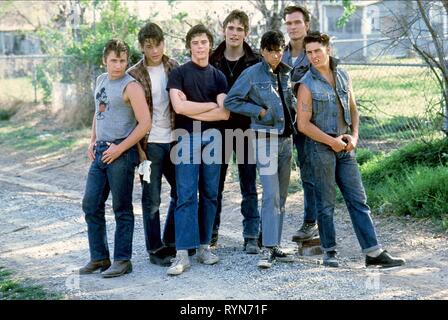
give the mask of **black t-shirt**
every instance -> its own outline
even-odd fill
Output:
[[[247,67],[245,60],[245,54],[240,59],[236,61],[232,61],[228,60],[224,57],[222,58],[222,62],[219,70],[223,72],[226,77],[228,85],[228,92],[236,81],[240,75]],[[223,129],[235,129],[239,128],[245,130],[250,127],[250,118],[246,116],[239,114],[231,112],[229,120],[221,121],[220,126]]]
[[[202,103],[205,102],[217,102],[217,95],[227,92],[227,80],[223,73],[211,65],[210,64],[205,67],[202,67],[191,61],[179,67],[172,70],[169,76],[167,87],[167,90],[172,89],[177,89],[182,91],[186,96],[189,101]],[[193,132],[193,119],[184,115],[176,114],[175,117],[175,129],[179,128],[187,130],[189,132]],[[204,131],[210,128],[218,128],[217,122],[211,122],[201,121],[201,130]]]
[[[282,137],[287,137],[291,136],[294,131],[293,127],[293,123],[292,116],[287,106],[286,105],[285,98],[283,94],[283,91],[280,79],[280,75],[277,69],[274,72],[277,76],[278,89],[282,104],[284,113],[285,124],[284,125],[284,132],[279,136]]]

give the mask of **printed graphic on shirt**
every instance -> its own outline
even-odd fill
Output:
[[[109,100],[107,96],[105,88],[103,87],[98,91],[96,95],[96,99],[98,104],[98,110],[96,114],[96,119],[99,120],[103,120],[105,117],[103,113],[110,108]]]

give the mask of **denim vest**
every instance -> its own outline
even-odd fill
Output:
[[[251,118],[251,129],[256,130],[269,130],[276,129],[279,135],[283,133],[285,126],[285,118],[283,110],[283,106],[278,91],[277,75],[272,72],[270,67],[264,60],[244,70],[229,92],[224,102],[224,106],[229,110],[233,112],[245,115]],[[290,74],[291,68],[282,62],[279,66],[280,78],[286,105],[290,112],[294,122],[295,119],[295,111],[296,101],[292,93],[290,85]],[[266,109],[266,115],[260,120],[258,116],[262,108]]]
[[[344,114],[344,120],[349,127],[352,123],[350,111],[349,96],[349,76],[345,71],[337,67],[338,60],[331,57],[330,62],[336,83],[336,92],[333,88],[314,66],[311,66],[310,69],[299,82],[305,84],[311,92],[312,96],[312,115],[311,122],[324,132],[333,135],[338,135],[337,121],[338,111],[337,99],[339,98]]]

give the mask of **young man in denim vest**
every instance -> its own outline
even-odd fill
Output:
[[[203,25],[196,25],[189,30],[186,37],[186,45],[191,53],[191,61],[173,70],[169,77],[167,86],[176,115],[176,135],[178,135],[178,142],[172,152],[172,159],[175,163],[176,185],[178,197],[175,213],[175,237],[177,254],[170,267],[166,273],[170,275],[179,275],[191,266],[187,250],[199,248],[197,256],[199,262],[209,265],[217,263],[220,259],[210,251],[210,245],[213,224],[216,213],[220,171],[221,165],[221,136],[216,121],[229,119],[229,113],[223,106],[227,88],[227,82],[224,74],[209,64],[209,57],[213,43],[213,37],[210,31]],[[198,190],[201,205],[198,209]]]
[[[145,153],[141,155],[141,161],[150,160],[150,168],[149,181],[145,181],[141,175],[142,189],[142,206],[146,248],[150,258],[151,263],[163,266],[169,266],[176,253],[175,247],[174,214],[177,196],[176,192],[174,166],[170,159],[170,153],[174,138],[173,132],[174,128],[174,113],[166,87],[169,75],[173,69],[178,66],[177,62],[164,54],[165,45],[163,31],[156,23],[148,23],[139,31],[138,38],[143,57],[139,62],[126,71],[137,80],[143,86],[152,121],[151,131],[140,144]],[[160,216],[160,211],[162,176],[164,176],[170,186],[170,201],[163,233],[163,240],[161,239]]]
[[[291,77],[292,86],[296,95],[298,86],[299,81],[309,69],[310,64],[304,49],[303,41],[309,29],[310,19],[310,13],[305,7],[298,5],[289,6],[284,9],[283,16],[290,41],[285,50],[282,61],[292,67]],[[301,241],[311,239],[318,235],[318,229],[316,221],[317,217],[317,211],[315,202],[314,187],[312,179],[312,173],[310,168],[309,159],[304,149],[305,135],[300,132],[293,136],[293,141],[297,151],[297,160],[300,171],[300,177],[302,182],[304,197],[304,209],[303,224],[292,237],[292,241]]]
[[[242,114],[251,118],[250,128],[256,133],[255,157],[263,189],[261,213],[262,227],[262,243],[267,250],[257,265],[262,268],[269,268],[276,260],[283,261],[292,261],[292,257],[284,253],[280,248],[284,212],[280,209],[286,202],[291,169],[292,143],[292,135],[296,129],[294,124],[295,114],[295,100],[290,87],[290,67],[281,62],[285,41],[283,35],[280,31],[268,31],[261,38],[261,53],[264,60],[245,70],[240,76],[229,92],[225,102],[225,107],[233,112]]]
[[[231,155],[235,152],[238,165],[238,174],[242,198],[241,207],[241,212],[243,216],[243,226],[244,248],[248,254],[255,254],[259,253],[258,243],[260,219],[257,200],[256,177],[256,166],[254,160],[247,158],[253,153],[248,151],[252,146],[253,141],[245,134],[250,126],[250,118],[236,113],[230,113],[230,119],[220,124],[223,135],[223,160],[219,184],[218,199],[218,207],[213,228],[212,241],[210,245],[214,246],[217,244],[222,205],[222,197],[228,165]],[[245,69],[259,62],[260,58],[245,41],[249,31],[249,18],[245,12],[238,10],[233,10],[225,19],[223,23],[223,31],[225,39],[214,51],[210,58],[210,63],[225,74],[228,84],[228,91],[232,87],[236,80]]]
[[[93,118],[91,140],[88,150],[88,157],[92,162],[88,175],[85,193],[82,204],[88,228],[88,236],[91,260],[87,265],[79,270],[79,274],[89,274],[101,269],[104,278],[121,276],[132,271],[131,257],[134,222],[132,199],[135,166],[138,164],[138,154],[136,144],[150,128],[151,122],[143,88],[132,77],[125,73],[129,56],[129,48],[127,44],[119,40],[113,39],[106,44],[103,55],[103,59],[107,72],[98,77],[94,94],[95,102],[95,114]],[[105,204],[110,192],[112,195],[112,204],[116,223],[114,247],[114,261],[111,267],[106,231]]]
[[[330,56],[329,36],[318,32],[311,32],[305,37],[304,42],[306,53],[312,65],[310,69],[300,81],[297,109],[299,122],[298,127],[307,137],[305,144],[305,150],[310,157],[313,170],[320,239],[324,255],[323,261],[325,266],[338,267],[339,263],[336,254],[336,239],[333,218],[335,205],[336,191],[335,187],[338,186],[345,200],[355,232],[363,252],[366,256],[366,266],[394,267],[406,263],[403,259],[393,257],[386,251],[381,249],[372,220],[354,151],[358,141],[359,117],[350,78],[346,72],[337,66],[337,60]]]

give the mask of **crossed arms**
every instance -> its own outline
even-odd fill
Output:
[[[201,121],[208,121],[229,120],[230,112],[224,108],[224,101],[226,94],[222,93],[217,96],[217,102],[194,102],[187,100],[186,96],[181,90],[173,88],[169,90],[170,99],[175,112],[193,119]]]

